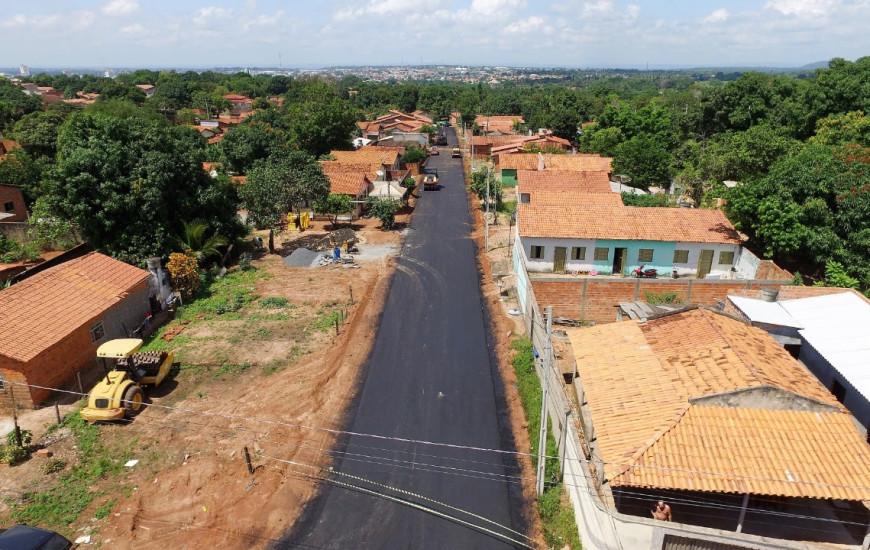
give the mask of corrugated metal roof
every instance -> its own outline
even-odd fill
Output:
[[[781,302],[769,302],[761,300],[735,296],[729,296],[728,299],[745,315],[753,322],[777,325],[779,326],[797,328],[804,328],[800,323],[784,309]]]
[[[870,304],[850,291],[838,294],[783,301],[779,302],[785,311],[803,327],[799,332],[806,342],[816,350],[858,391],[866,398],[870,400],[870,328]]]

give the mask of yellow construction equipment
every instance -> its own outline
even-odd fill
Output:
[[[141,339],[130,338],[112,340],[101,345],[97,351],[97,355],[103,362],[107,372],[92,390],[88,399],[88,405],[80,410],[81,417],[88,421],[110,421],[133,417],[144,408],[145,391],[144,386],[159,386],[169,374],[174,362],[175,356],[173,351],[160,351],[138,352],[143,344]],[[109,371],[107,361],[114,361],[114,367]]]

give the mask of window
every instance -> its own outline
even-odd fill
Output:
[[[102,339],[105,335],[104,327],[102,321],[100,321],[93,326],[90,330],[90,336],[92,342],[96,342]]]
[[[10,201],[11,202],[5,202],[4,204],[4,208],[5,212],[11,212],[15,210],[14,203]]]
[[[530,194],[528,193],[520,193],[519,202],[522,204],[529,204],[530,202]]]
[[[594,253],[594,260],[599,261],[607,261],[609,258],[609,248],[600,248],[596,247]]]
[[[544,259],[544,252],[545,248],[543,246],[539,246],[533,245],[530,250],[530,258],[535,259]]]
[[[654,253],[653,249],[639,249],[638,256],[638,262],[647,263],[653,261],[653,253]]]
[[[586,251],[586,247],[572,247],[571,256],[571,260],[585,260]]]
[[[732,265],[734,261],[734,251],[722,251],[720,253],[718,263],[721,265]]]
[[[675,250],[674,254],[673,263],[678,264],[687,264],[688,260],[689,250]]]

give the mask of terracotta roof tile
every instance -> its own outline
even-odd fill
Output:
[[[332,151],[330,154],[334,157],[335,161],[346,163],[358,163],[370,164],[381,163],[389,165],[393,165],[404,152],[404,147],[382,147],[368,145],[353,151]]]
[[[360,195],[362,191],[371,185],[369,179],[364,172],[353,171],[331,171],[325,172],[330,182],[330,194],[345,194],[354,197]]]
[[[591,193],[585,190],[559,189],[548,193],[539,189],[528,204],[520,203],[517,207],[517,222],[519,234],[524,237],[587,239],[640,240],[668,242],[717,243],[741,244],[741,239],[722,211],[711,209],[685,209],[661,207],[628,207],[623,205],[619,194],[613,193],[609,199],[602,198],[600,193]],[[525,193],[525,187],[521,175],[532,172],[518,172],[518,193]]]
[[[532,195],[532,203],[543,202],[550,202],[559,203],[564,202],[564,193],[576,192],[605,194],[614,200],[609,203],[617,205],[622,205],[620,195],[612,192],[607,173],[602,171],[591,171],[585,172],[557,170],[536,171],[532,170],[519,170],[518,175],[518,181],[521,181],[521,191]]]
[[[611,172],[612,158],[591,154],[562,155],[556,154],[518,153],[514,154],[500,154],[497,159],[497,169],[538,170],[540,158],[544,159],[544,169],[580,171],[600,171]]]
[[[132,289],[149,276],[148,272],[98,253],[90,253],[39,273],[0,292],[0,325],[3,329],[0,333],[0,354],[22,362],[26,362],[65,337],[118,302]]]
[[[849,416],[829,392],[764,331],[708,310],[694,310],[642,323],[631,321],[568,331],[608,480],[612,485],[802,497],[865,500],[870,498],[870,450]],[[751,400],[740,401],[741,392],[770,388],[807,398],[815,407],[761,406]],[[727,407],[720,401],[704,401],[727,393],[734,401]]]

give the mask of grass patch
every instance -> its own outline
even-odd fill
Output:
[[[569,502],[562,502],[563,489],[559,479],[559,470],[558,458],[546,459],[545,470],[546,490],[538,499],[538,509],[547,543],[552,547],[560,548],[567,544],[574,550],[582,549],[572,507]],[[537,435],[541,420],[542,390],[535,368],[535,360],[532,342],[524,337],[511,342],[511,349],[517,352],[513,358],[512,363],[517,379],[517,385],[528,426],[533,464],[537,467],[537,454],[539,447]],[[558,457],[558,447],[552,436],[552,431],[548,429],[545,453],[548,457]]]
[[[330,302],[316,312],[316,316],[309,326],[309,329],[320,332],[326,332],[335,326],[336,321],[341,321],[342,311],[335,302]]]
[[[102,479],[118,476],[124,471],[123,463],[133,455],[132,450],[114,452],[103,445],[100,439],[100,427],[96,425],[88,425],[77,412],[68,415],[64,418],[63,425],[70,428],[75,438],[78,451],[78,462],[67,471],[59,476],[58,484],[41,492],[26,493],[24,504],[13,504],[11,518],[17,522],[40,526],[70,534],[69,527],[99,494],[90,489]]]
[[[270,308],[274,309],[283,308],[287,307],[289,302],[286,298],[280,297],[267,297],[260,301],[260,308]]]
[[[646,291],[644,293],[647,302],[651,304],[682,304],[683,302],[674,291],[658,293]]]
[[[273,374],[282,370],[295,362],[298,358],[302,356],[304,352],[300,346],[293,346],[288,357],[283,360],[276,359],[271,361],[261,368],[263,375],[267,376]]]
[[[117,502],[116,500],[110,500],[99,507],[95,510],[94,515],[94,519],[103,519],[109,515],[115,506]]]

